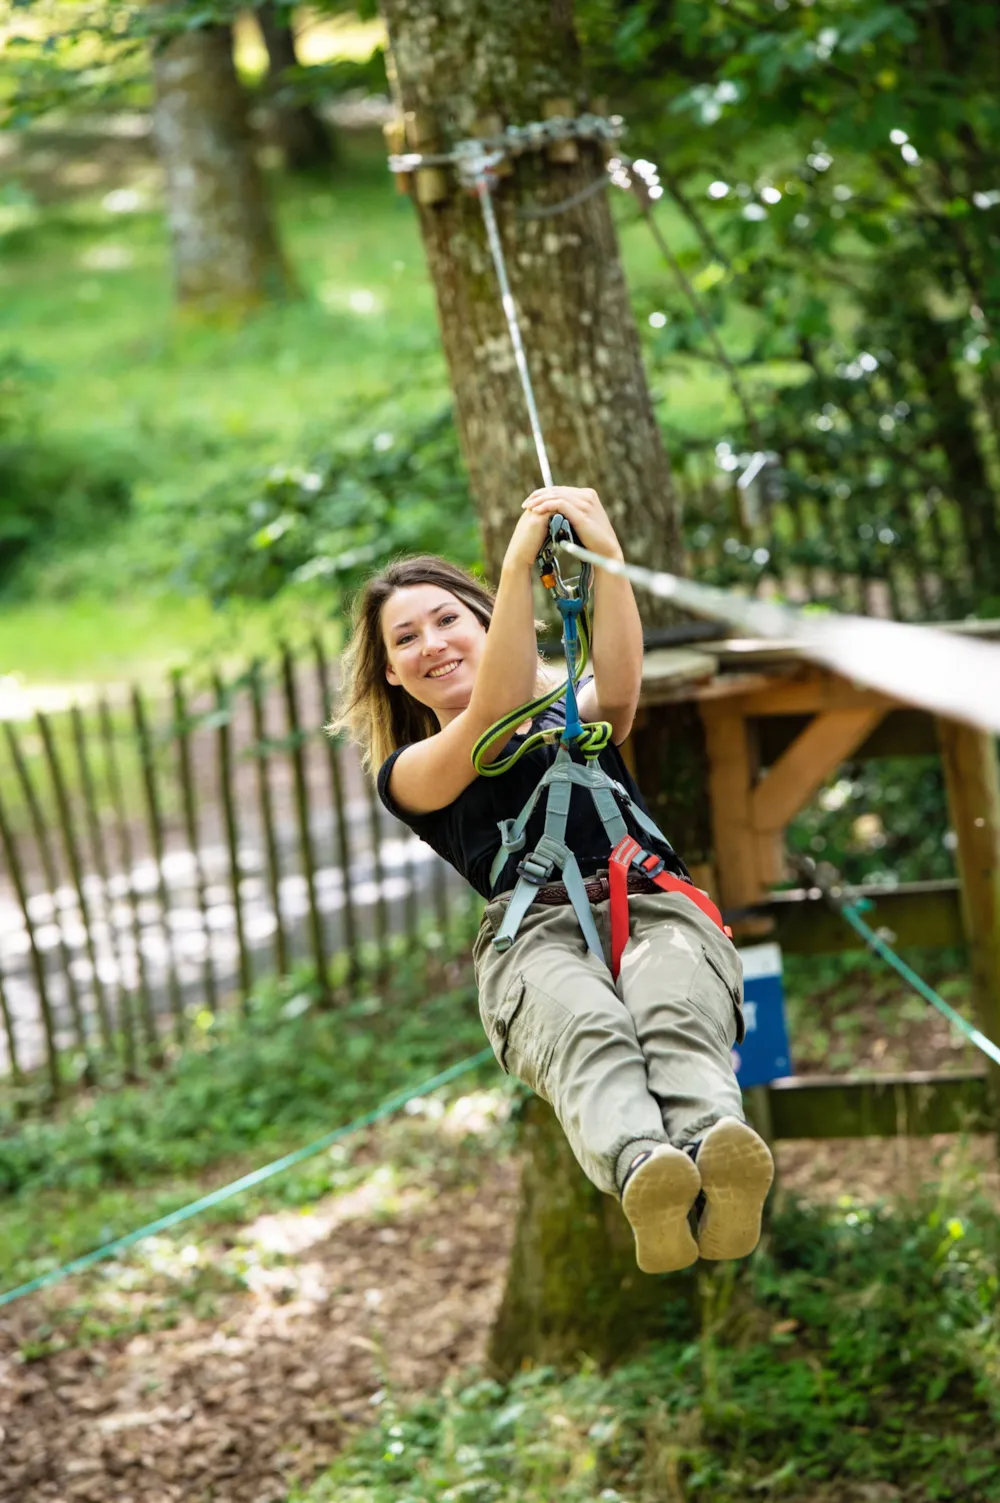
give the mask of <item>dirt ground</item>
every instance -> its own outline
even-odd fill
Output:
[[[80,1308],[81,1286],[71,1281],[15,1306],[0,1319],[0,1501],[15,1503],[284,1503],[292,1484],[314,1478],[379,1405],[437,1389],[450,1376],[482,1360],[492,1317],[501,1294],[517,1195],[516,1163],[491,1151],[476,1156],[473,1176],[438,1170],[426,1154],[418,1171],[389,1192],[374,1133],[361,1150],[372,1171],[354,1188],[309,1207],[269,1213],[242,1227],[152,1246],[139,1275],[130,1264],[86,1276],[87,1309],[97,1309],[109,1329],[34,1359],[24,1357]],[[1000,1200],[1000,1173],[990,1139],[920,1141],[790,1142],[777,1148],[781,1187],[821,1201],[904,1194],[970,1174],[991,1196]],[[172,1328],[157,1328],[169,1292],[214,1280],[219,1286],[207,1302],[193,1304]],[[238,1265],[240,1280],[223,1276]]]
[[[307,1481],[320,1472],[355,1429],[367,1425],[379,1403],[438,1388],[447,1375],[479,1360],[500,1289],[517,1188],[514,1164],[493,1165],[477,1188],[424,1188],[405,1192],[389,1217],[380,1215],[367,1188],[320,1204],[309,1216],[293,1209],[264,1217],[238,1234],[250,1243],[285,1253],[291,1261],[271,1266],[263,1259],[249,1277],[249,1288],[217,1297],[210,1315],[189,1314],[173,1328],[103,1340],[27,1362],[18,1355],[23,1343],[38,1338],[41,1317],[73,1297],[65,1287],[18,1305],[0,1325],[0,1500],[12,1503],[284,1503],[293,1481]],[[141,1295],[155,1317],[156,1287]]]

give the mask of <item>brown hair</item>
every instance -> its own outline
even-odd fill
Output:
[[[425,584],[438,585],[463,603],[488,630],[493,612],[495,595],[488,585],[465,570],[433,554],[395,560],[367,581],[354,600],[352,634],[342,657],[343,678],[340,707],[326,730],[332,735],[346,730],[360,749],[363,769],[373,774],[398,747],[435,735],[440,728],[434,713],[399,686],[389,684],[385,676],[388,663],[380,616],[385,603],[398,589]],[[545,664],[539,659],[540,674],[545,673]]]

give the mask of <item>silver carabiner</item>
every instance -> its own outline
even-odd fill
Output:
[[[546,563],[555,579],[557,593],[568,599],[586,598],[590,585],[591,565],[582,563],[578,574],[570,580],[564,576],[559,565],[558,546],[561,542],[571,542],[575,540],[571,525],[565,517],[560,514],[554,514],[550,520],[549,540],[544,551]]]

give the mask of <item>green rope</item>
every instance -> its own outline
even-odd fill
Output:
[[[863,937],[871,948],[906,980],[916,991],[936,1008],[976,1046],[995,1063],[1000,1065],[1000,1047],[967,1021],[954,1009],[897,954],[894,949],[866,924],[860,915],[861,909],[873,907],[871,900],[866,899],[857,904],[838,905],[841,915]]]
[[[151,1236],[167,1230],[259,1183],[285,1171],[328,1148],[338,1141],[391,1115],[408,1103],[467,1073],[493,1055],[491,1048],[486,1048],[425,1081],[421,1085],[392,1097],[370,1112],[316,1140],[165,1216],[10,1290],[0,1295],[0,1308],[127,1249]]]
[[[557,727],[533,733],[512,753],[492,763],[485,763],[482,759],[497,740],[508,739],[517,726],[526,720],[532,720],[564,696],[568,683],[564,681],[546,693],[512,710],[486,730],[473,747],[472,762],[477,773],[484,777],[501,776],[528,752],[543,744],[550,744],[562,735],[561,728]],[[581,649],[574,671],[574,682],[578,681],[584,671],[590,656],[589,632],[582,618],[579,630]],[[603,732],[604,722],[584,727],[593,734]],[[603,742],[610,738],[610,725]]]

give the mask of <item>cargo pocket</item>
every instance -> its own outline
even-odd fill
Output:
[[[739,1045],[743,1043],[745,1035],[745,1026],[742,1008],[742,989],[734,985],[731,979],[726,975],[722,965],[706,948],[703,952],[705,960],[710,968],[722,983],[733,1004],[736,1028],[735,1044]],[[732,1042],[727,1036],[726,1041],[727,1047],[732,1047]]]
[[[516,976],[497,1008],[488,1016],[484,1013],[483,1022],[498,1062],[504,1071],[520,1080],[545,1100],[549,1100],[546,1085],[557,1045],[572,1019],[570,1011],[550,996],[534,987],[521,976]]]

